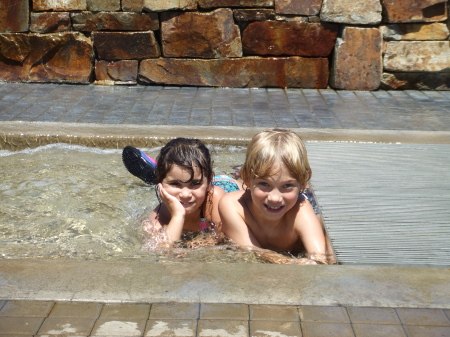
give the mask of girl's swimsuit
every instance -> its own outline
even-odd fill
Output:
[[[212,183],[215,187],[216,186],[220,187],[227,193],[240,190],[239,189],[239,187],[233,179],[225,175],[218,175],[213,178]]]

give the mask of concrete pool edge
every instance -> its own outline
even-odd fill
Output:
[[[223,144],[246,145],[253,135],[266,128],[252,127],[222,126],[186,126],[94,124],[43,122],[1,122],[0,127],[0,149],[11,150],[20,150],[26,148],[58,143],[64,143],[105,148],[122,148],[129,144],[143,148],[149,148],[165,144],[167,140],[178,136],[199,138],[208,143]],[[300,134],[305,141],[330,141],[400,143],[442,144],[450,144],[450,132],[446,131],[389,130],[328,129],[291,128],[292,130]]]
[[[446,309],[450,308],[449,269],[431,268],[368,266],[302,266],[262,264],[163,263],[151,263],[140,260],[104,261],[4,259],[0,264],[0,299],[19,300],[90,301],[115,303],[184,302],[219,303],[274,304],[280,305],[359,306],[425,308],[435,308]]]

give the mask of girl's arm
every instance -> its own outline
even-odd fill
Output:
[[[169,239],[169,243],[172,243],[181,239],[185,218],[185,209],[176,198],[172,196],[163,188],[162,184],[158,184],[158,188],[160,197],[164,205],[160,205],[161,209],[158,215],[154,210],[150,216],[150,218],[154,224],[158,224],[162,226],[166,225],[165,230],[167,234]],[[170,214],[165,215],[166,211]],[[167,218],[168,222],[165,221]]]
[[[247,225],[244,219],[244,208],[242,204],[242,199],[245,192],[239,191],[227,193],[220,201],[219,204],[219,211],[222,222],[222,230],[225,235],[239,245],[243,246],[252,247],[252,246],[261,247],[259,243]]]
[[[212,191],[208,193],[208,199],[204,208],[204,213],[206,218],[211,220],[215,225],[220,226],[221,220],[220,214],[219,211],[219,203],[223,196],[225,196],[226,192],[220,187],[216,186],[212,186]]]

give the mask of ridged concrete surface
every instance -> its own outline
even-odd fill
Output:
[[[363,264],[417,266],[450,267],[450,246],[448,242],[450,235],[450,144],[404,144],[308,142],[309,155],[313,171],[312,184],[322,211],[325,223],[339,262],[345,264]]]

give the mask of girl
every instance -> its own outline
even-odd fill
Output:
[[[311,259],[326,263],[327,241],[323,228],[310,203],[303,193],[311,176],[311,170],[307,157],[306,149],[300,137],[290,130],[273,129],[261,132],[254,136],[247,149],[245,162],[240,171],[240,176],[246,189],[229,193],[222,198],[219,204],[219,211],[222,222],[222,230],[225,235],[239,245],[249,247],[257,247],[279,252],[288,252],[295,254],[306,252]]]
[[[230,178],[220,176],[213,181],[212,161],[208,148],[198,139],[177,138],[168,142],[161,150],[156,161],[138,149],[128,146],[123,150],[123,161],[128,170],[133,174],[149,184],[157,184],[157,194],[161,202],[151,213],[148,220],[144,222],[144,230],[155,235],[155,230],[163,230],[166,236],[165,241],[170,244],[181,239],[183,233],[190,231],[202,231],[214,228],[215,224],[219,225],[221,221],[218,209],[218,202],[225,193],[223,187],[228,190],[240,190],[237,184]]]

